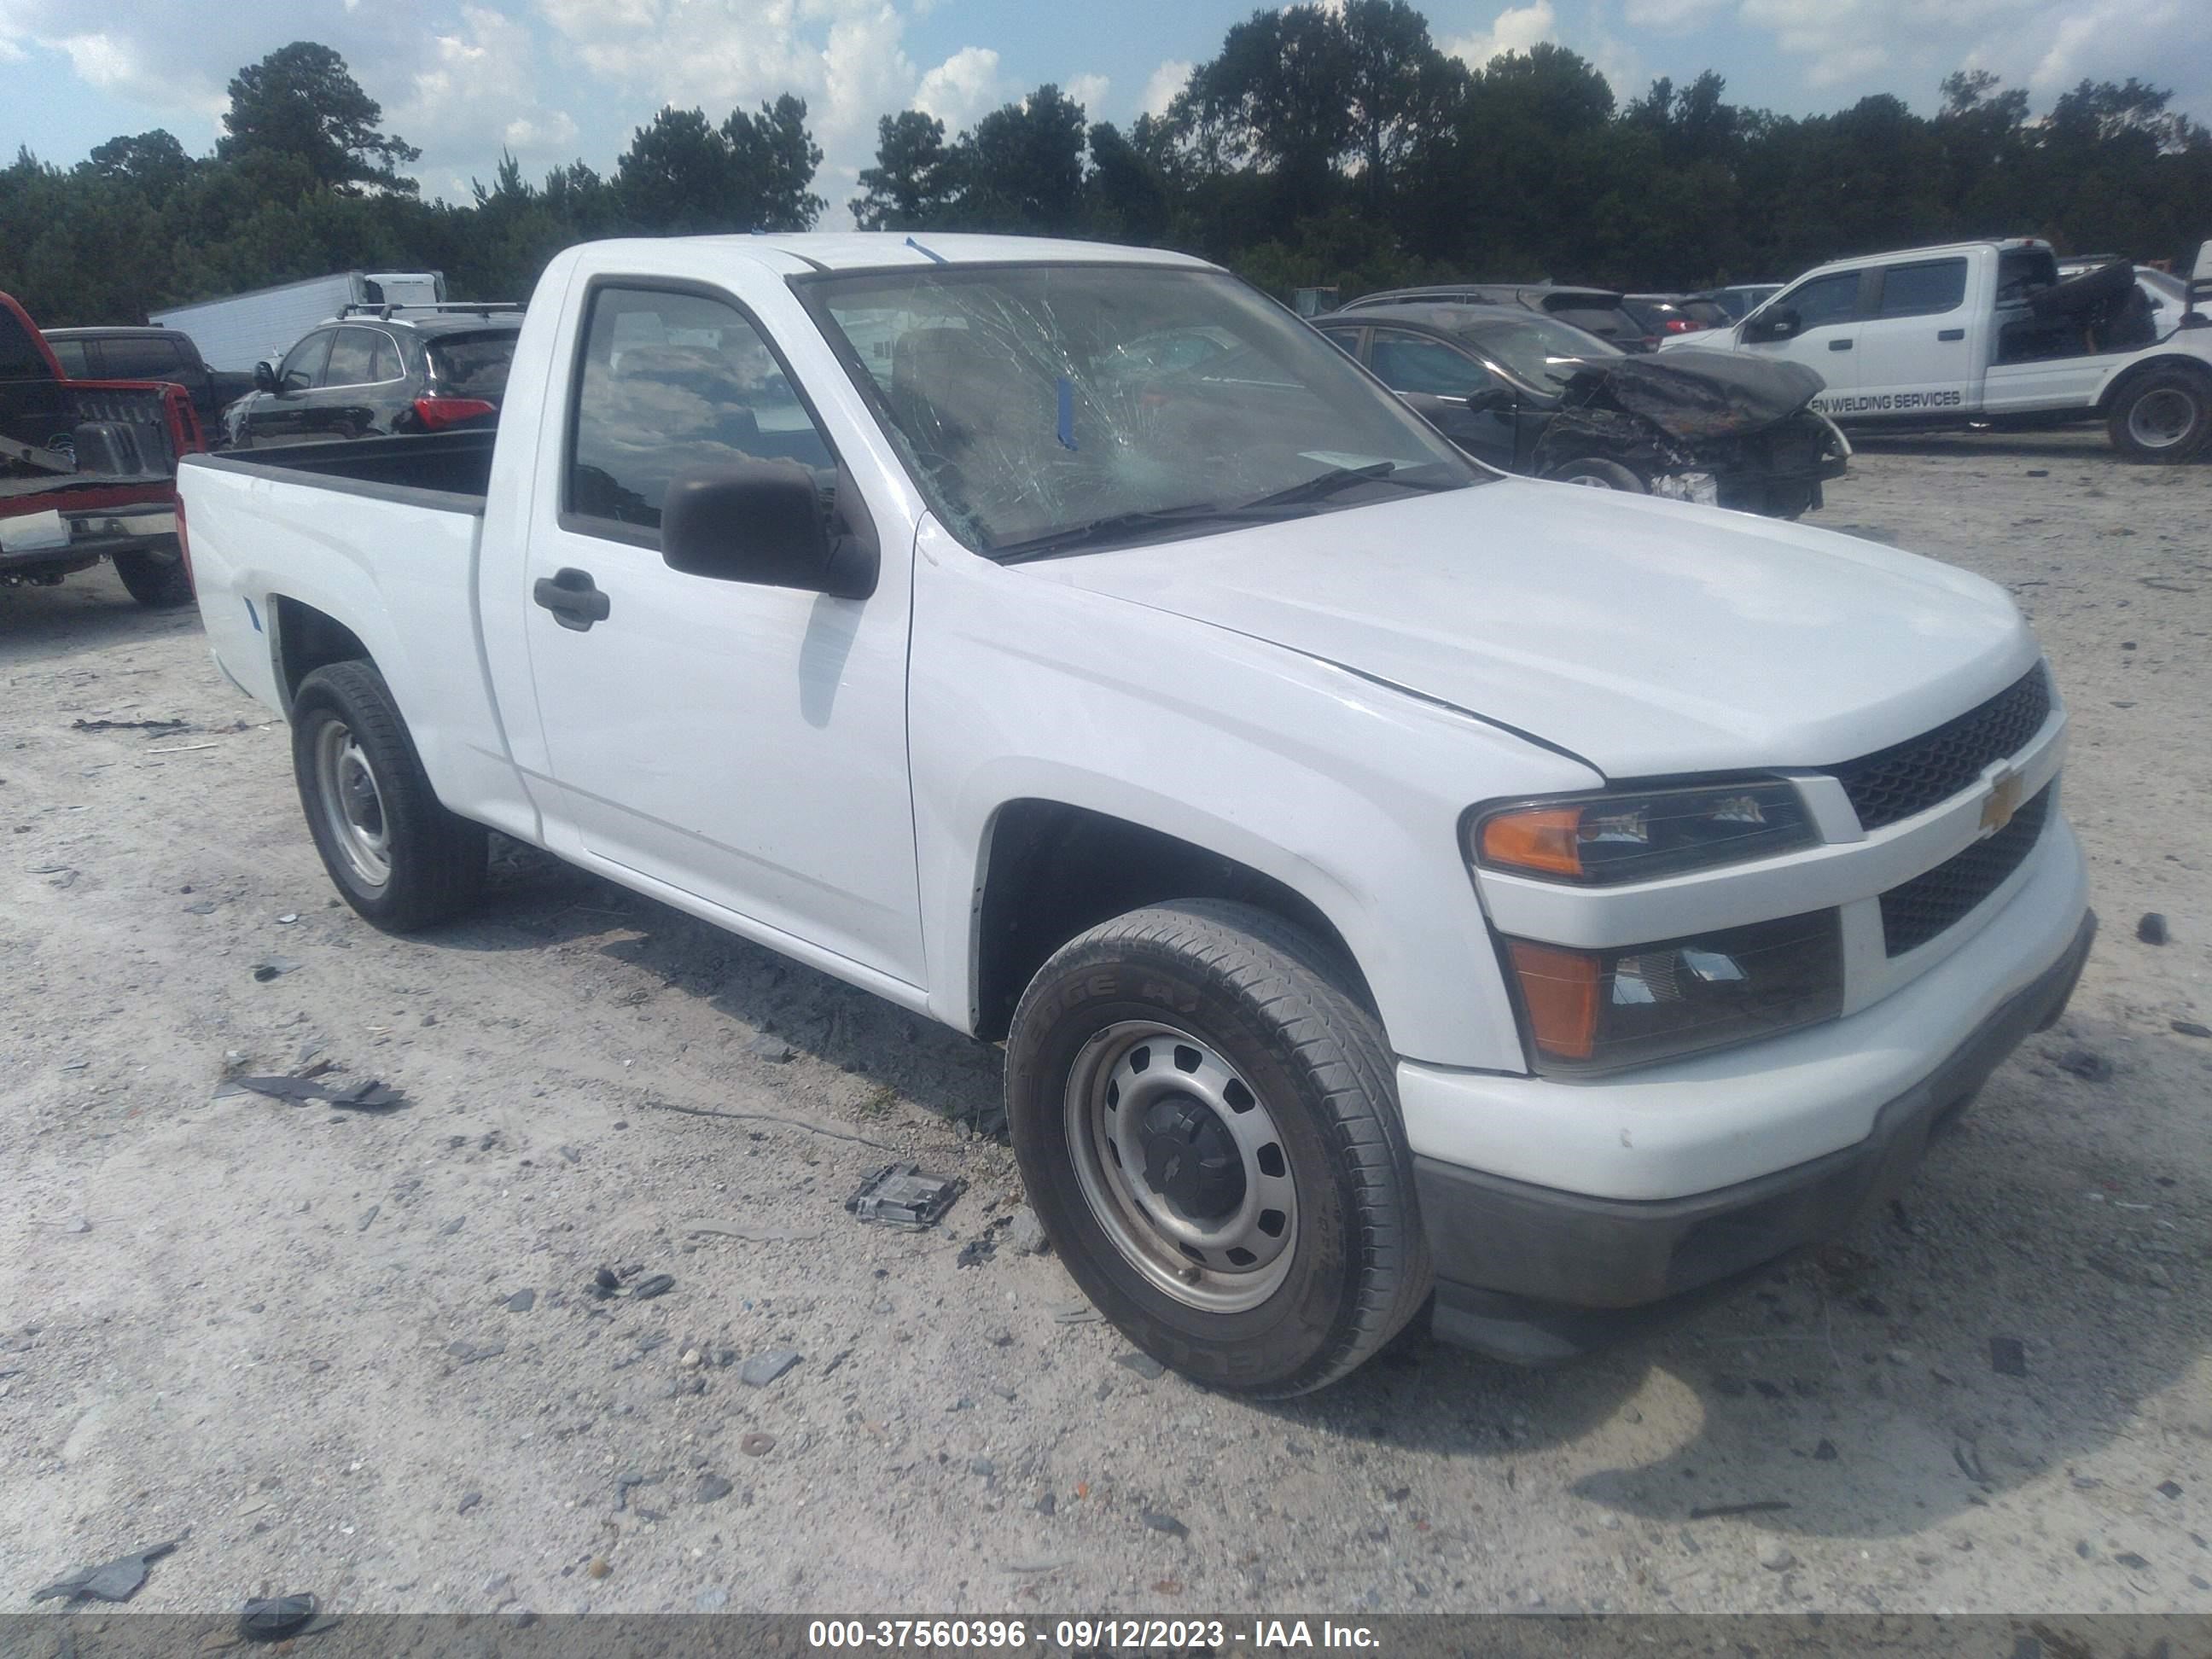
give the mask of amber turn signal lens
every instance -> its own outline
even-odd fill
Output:
[[[1517,940],[1510,943],[1510,952],[1534,1042],[1542,1053],[1563,1060],[1589,1060],[1592,1055],[1599,1014],[1600,961],[1595,954]]]
[[[1485,863],[1573,877],[1583,874],[1578,833],[1583,808],[1577,805],[1534,808],[1498,814],[1483,822],[1480,831],[1480,858]]]

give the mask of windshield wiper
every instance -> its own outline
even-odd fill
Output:
[[[1243,505],[1196,503],[1174,507],[1137,510],[1116,514],[1013,544],[990,556],[1000,563],[1012,563],[1071,550],[1152,528],[1243,519],[1263,519],[1273,516],[1272,501]]]
[[[1361,483],[1387,480],[1400,487],[1430,492],[1451,487],[1448,483],[1396,477],[1401,464],[1389,459],[1358,466],[1339,466],[1245,504],[1245,509],[1266,509],[1318,501]]]

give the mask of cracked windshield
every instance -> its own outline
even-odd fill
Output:
[[[915,270],[813,279],[799,286],[819,321],[848,343],[936,515],[971,549],[1006,560],[1162,539],[1469,484],[1486,477],[1293,315],[1224,275],[1189,270],[1063,266]]]

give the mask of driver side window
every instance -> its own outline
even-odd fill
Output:
[[[323,331],[309,334],[287,354],[278,373],[278,384],[285,392],[307,390],[319,383],[329,352],[334,331]]]
[[[1373,373],[1394,391],[1465,399],[1491,388],[1492,382],[1485,368],[1441,341],[1401,331],[1376,328],[1371,336],[1370,356]]]
[[[1856,314],[1860,273],[1854,271],[1831,275],[1808,281],[1782,298],[1771,310],[1777,315],[1786,310],[1798,313],[1801,333],[1819,326],[1851,320]]]

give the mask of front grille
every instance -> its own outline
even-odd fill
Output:
[[[1972,845],[1943,863],[1880,896],[1887,955],[1894,958],[1938,936],[1980,904],[2018,868],[2039,838],[2046,820],[2053,790],[2047,787],[2020,807],[2003,830]]]
[[[1973,709],[1917,738],[1834,768],[1865,829],[1871,830],[1912,816],[1966,789],[1991,763],[2018,753],[2042,726],[2051,710],[2051,691],[2045,668],[2039,664],[2012,686]]]

